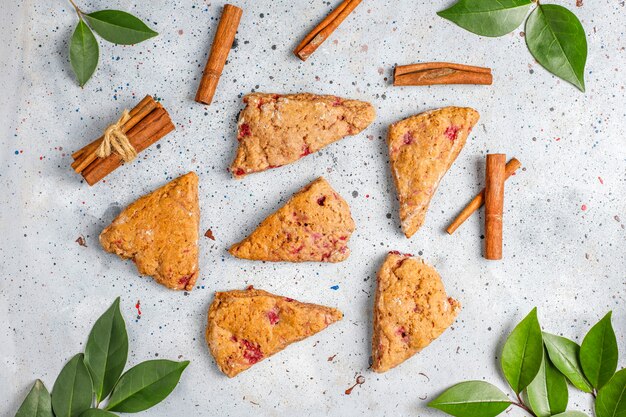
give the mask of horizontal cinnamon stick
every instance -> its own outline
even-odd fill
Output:
[[[212,46],[209,58],[205,67],[203,74],[195,99],[196,103],[211,104],[213,98],[230,50],[233,44],[242,14],[242,9],[227,3],[224,7],[214,40]]]
[[[299,57],[302,61],[306,61],[309,57],[337,28],[360,3],[363,0],[345,0],[334,10],[319,24],[310,32],[294,50],[294,54]]]
[[[502,239],[503,227],[502,223],[504,195],[505,172],[506,156],[503,154],[488,154],[486,160],[486,176],[485,199],[485,258],[489,260],[498,260],[502,259]]]
[[[157,108],[130,130],[126,133],[130,142],[136,150],[139,153],[175,129],[175,127],[164,108]],[[120,166],[123,162],[120,156],[115,153],[111,153],[108,157],[96,160],[81,173],[89,185],[94,185]]]
[[[459,84],[492,85],[492,79],[491,69],[487,68],[444,62],[432,62],[428,63],[424,63],[400,66],[396,67],[394,73],[394,86],[416,86],[446,84]]]
[[[485,189],[483,188],[479,194],[474,197],[474,198],[462,211],[448,227],[446,230],[448,234],[452,234],[476,211],[484,204],[485,194]],[[521,165],[520,161],[513,157],[506,165],[505,170],[505,180],[511,177]]]

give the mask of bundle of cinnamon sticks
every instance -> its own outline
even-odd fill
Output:
[[[141,152],[175,129],[168,113],[162,105],[154,100],[152,96],[148,95],[130,111],[128,120],[121,126],[121,130],[137,153]],[[92,186],[122,165],[123,161],[121,156],[117,153],[113,152],[108,156],[101,158],[97,156],[97,151],[105,137],[102,136],[71,155],[74,161],[71,165],[75,172],[80,173],[88,184]]]

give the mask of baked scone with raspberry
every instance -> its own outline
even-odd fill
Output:
[[[355,226],[347,203],[330,185],[324,178],[320,177],[294,195],[283,207],[266,218],[247,238],[231,247],[228,251],[235,257],[252,260],[299,262],[313,261],[320,262],[341,262],[349,256],[350,251],[347,245]]]
[[[411,237],[423,224],[431,200],[441,180],[461,151],[471,130],[479,118],[478,112],[471,108],[447,107],[410,117],[391,125],[388,134],[388,144],[391,168],[400,203],[400,216],[402,228],[407,238]]]
[[[461,308],[460,303],[447,295],[440,277],[436,270],[419,258],[397,252],[390,252],[378,273],[374,310],[372,353],[373,361],[372,370],[382,373],[400,364],[427,346],[444,332],[454,321]]]
[[[252,93],[242,98],[246,106],[240,113],[238,125],[238,137],[239,145],[236,157],[229,170],[237,179],[248,174],[282,166],[291,163],[349,135],[356,135],[367,127],[375,119],[375,110],[370,103],[327,95],[316,95],[307,93],[283,95],[273,94]]]
[[[331,324],[342,319],[342,313],[336,309],[314,304],[304,303],[250,287],[245,290],[236,290],[225,292],[217,292],[208,312],[208,323],[206,331],[206,340],[210,350],[220,370],[229,377],[233,377],[262,360],[279,352],[291,344],[302,340],[323,330]]]
[[[124,209],[112,223],[102,231],[99,238],[102,246],[108,252],[114,253],[123,258],[133,260],[140,274],[152,276],[157,282],[169,288],[179,290],[192,290],[198,276],[198,248],[199,224],[198,177],[193,171],[174,180],[149,194],[142,197]]]

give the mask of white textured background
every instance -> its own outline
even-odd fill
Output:
[[[67,1],[2,1],[0,23],[0,191],[0,415],[12,417],[35,378],[41,378],[50,390],[65,360],[82,350],[92,323],[119,294],[130,335],[130,365],[155,357],[192,360],[173,395],[144,415],[162,416],[443,415],[424,406],[441,390],[460,380],[484,378],[505,389],[496,360],[506,334],[535,305],[544,329],[579,341],[591,325],[612,308],[621,355],[620,367],[626,366],[626,153],[624,143],[626,63],[626,9],[622,0],[588,0],[578,9],[574,0],[556,1],[575,10],[589,35],[586,95],[544,71],[528,53],[520,30],[496,40],[474,36],[435,15],[452,2],[366,0],[305,64],[291,54],[294,45],[339,1],[238,1],[245,13],[212,107],[192,101],[223,3],[185,0],[123,1],[78,1],[87,12],[110,7],[129,11],[147,21],[161,35],[131,48],[100,42],[101,63],[84,90],[77,87],[68,62],[68,42],[77,18]],[[379,117],[363,134],[345,139],[297,163],[236,181],[226,173],[236,148],[235,126],[242,95],[254,90],[281,93],[310,91],[372,101]],[[137,275],[134,265],[102,251],[96,237],[124,205],[190,169],[200,175],[201,233],[211,227],[217,240],[201,239],[201,277],[192,293],[173,292]],[[239,289],[251,285],[300,300],[338,306],[345,314],[345,320],[230,379],[219,373],[203,340],[206,312],[215,290]],[[440,271],[449,292],[464,304],[456,324],[427,349],[393,371],[379,376],[369,371],[372,302],[376,272],[388,249],[421,254]],[[407,116],[444,105],[473,106],[482,118],[454,166],[441,183],[424,226],[410,241],[401,235],[384,138],[388,124]],[[224,251],[285,201],[292,193],[322,174],[350,204],[357,229],[350,242],[352,256],[341,264],[274,264],[236,260]],[[140,160],[117,171],[92,189],[70,170],[71,153],[99,135],[106,125],[148,93],[162,99],[178,129],[141,155]],[[521,160],[525,169],[506,184],[505,260],[491,263],[481,258],[482,215],[475,215],[453,236],[446,235],[443,228],[483,185],[485,153],[502,152]],[[494,86],[391,87],[393,65],[442,60],[493,67]],[[590,411],[590,399],[574,393],[569,408]],[[343,393],[361,373],[366,381],[349,396]],[[134,304],[141,299],[142,317],[137,319]],[[83,234],[88,248],[74,243]]]

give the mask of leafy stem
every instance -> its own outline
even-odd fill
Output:
[[[522,399],[520,395],[518,394],[516,394],[517,400],[517,402],[511,402],[511,404],[518,407],[522,409],[531,415],[531,416],[536,417],[536,415],[529,407],[524,404]]]
[[[82,15],[84,14],[82,11],[73,0],[69,0],[69,1],[74,8],[80,20],[81,19],[82,21]]]

